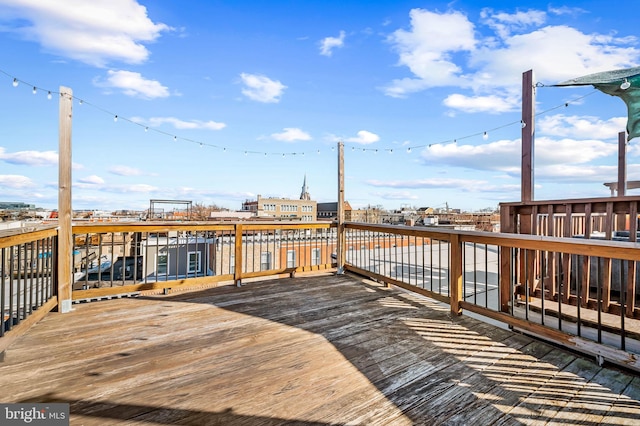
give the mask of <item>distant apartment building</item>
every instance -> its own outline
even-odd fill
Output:
[[[278,220],[284,219],[288,220],[315,221],[317,216],[317,202],[312,200],[308,191],[306,183],[306,175],[302,187],[300,199],[272,198],[264,198],[258,195],[256,200],[247,200],[242,205],[242,211],[253,212],[258,218],[272,218]]]
[[[326,202],[322,203],[317,203],[317,220],[333,220],[337,219],[338,211],[338,202]],[[352,208],[348,201],[344,201],[344,221],[352,221]]]

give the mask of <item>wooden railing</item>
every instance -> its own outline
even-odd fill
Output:
[[[328,223],[240,223],[218,224],[188,222],[184,223],[146,223],[97,224],[77,225],[73,226],[74,254],[72,269],[74,273],[73,300],[158,289],[174,289],[230,281],[239,285],[246,279],[305,271],[328,269],[332,267],[332,255],[336,250],[336,228]]]
[[[447,303],[455,315],[467,310],[499,321],[525,331],[604,359],[640,370],[640,362],[635,359],[640,353],[639,291],[626,292],[630,271],[640,258],[640,245],[632,242],[564,238],[528,235],[447,230],[442,229],[346,223],[347,270],[414,291]],[[587,259],[590,269],[584,269]]]
[[[57,287],[56,277],[57,231],[54,227],[28,231],[5,232],[0,239],[0,354],[17,337],[42,318],[57,305],[56,291]]]
[[[640,354],[639,291],[628,283],[640,258],[640,246],[636,242],[451,230],[438,228],[374,225],[348,222],[344,226],[345,270],[426,295],[448,304],[454,316],[465,310],[505,323],[513,327],[632,368],[640,369],[636,356]],[[73,227],[73,254],[71,259],[59,259],[69,262],[74,273],[72,298],[77,301],[147,291],[164,291],[230,283],[240,285],[253,278],[280,275],[292,276],[297,272],[331,270],[336,267],[338,234],[334,223],[150,223],[78,224]],[[19,236],[0,238],[3,254],[22,249],[29,259],[48,245],[55,260],[55,229]],[[19,305],[22,314],[41,301],[55,305],[55,264],[48,264],[47,269],[35,274],[35,282],[48,282],[48,299],[37,296]],[[3,271],[14,271],[3,259]],[[32,273],[22,271],[22,281]],[[25,254],[18,263],[24,264]]]

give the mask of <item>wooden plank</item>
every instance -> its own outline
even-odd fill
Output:
[[[124,425],[133,423],[178,424],[348,424],[523,424],[563,419],[567,424],[599,418],[606,424],[640,417],[640,383],[633,376],[603,369],[594,363],[528,337],[464,316],[452,316],[448,307],[428,298],[346,274],[303,277],[213,288],[199,291],[80,304],[69,314],[47,316],[8,347],[5,361],[0,364],[0,400],[10,403],[30,401],[68,402],[71,407],[71,423]],[[592,398],[600,400],[592,409],[583,406]]]
[[[36,241],[56,236],[58,234],[57,227],[49,227],[33,231],[4,236],[0,237],[0,248],[6,248]]]

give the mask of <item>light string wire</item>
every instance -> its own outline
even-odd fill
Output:
[[[305,156],[305,152],[274,152],[258,151],[239,148],[232,148],[184,137],[159,129],[150,126],[129,118],[121,116],[104,108],[73,95],[71,98],[79,103],[79,105],[87,105],[114,118],[114,122],[120,120],[139,126],[146,132],[151,131],[172,138],[174,142],[181,141],[197,144],[201,147],[207,147],[221,150],[225,152],[229,151],[255,155],[274,156]],[[412,145],[405,148],[408,154],[413,150],[432,147],[434,145],[441,145],[454,144],[461,140],[469,139],[475,137],[481,136],[486,138],[488,134],[504,128],[518,124],[523,128],[526,124],[521,120],[516,120],[493,128],[459,137],[447,139],[437,142],[425,144]],[[1,69],[0,73],[10,78],[14,87],[22,84],[32,88],[34,95],[39,91],[46,92],[49,100],[54,95],[63,95],[58,91],[45,89],[37,85],[32,84],[14,76]],[[584,95],[534,114],[534,117],[541,116],[555,110],[567,107],[599,91],[594,90]],[[352,146],[352,151],[372,152],[376,153],[382,151],[390,154],[394,153],[394,148],[359,148]],[[555,87],[552,85],[547,85],[540,83],[536,83],[533,88],[548,87]],[[318,148],[317,155],[322,152]],[[332,151],[336,148],[332,147]]]

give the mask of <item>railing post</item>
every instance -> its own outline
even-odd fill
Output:
[[[450,307],[452,315],[462,315],[462,309],[459,302],[463,300],[463,287],[464,283],[463,270],[463,257],[464,243],[460,240],[460,236],[457,234],[451,234],[450,247],[451,253],[450,260],[451,264],[449,265],[450,271]]]
[[[72,118],[72,102],[73,98],[72,89],[60,86],[59,113],[59,182],[58,205],[58,252],[57,273],[58,286],[57,290],[58,304],[58,311],[64,313],[71,311],[72,307],[72,267],[73,259],[72,214],[72,200],[71,196],[72,184],[72,151],[71,140]]]
[[[511,291],[511,247],[500,246],[499,250],[500,254],[500,263],[499,286],[500,312],[510,312],[510,304],[512,296]],[[514,233],[515,229],[515,216],[513,211],[513,207],[507,206],[501,206],[500,213],[500,225],[502,233]]]
[[[242,274],[243,258],[242,254],[243,244],[243,229],[242,224],[237,223],[234,227],[235,233],[235,245],[234,256],[235,260],[234,269],[234,282],[239,288],[242,284]]]

